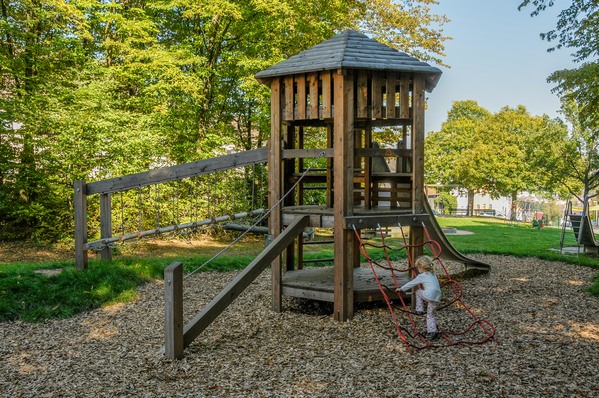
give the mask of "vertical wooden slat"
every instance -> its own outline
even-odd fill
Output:
[[[304,181],[302,180],[298,186],[298,205],[303,205],[304,201],[303,199],[304,195]],[[298,131],[298,149],[304,149],[304,128],[299,126]],[[299,157],[298,162],[298,172],[303,174],[304,170],[304,159]]]
[[[184,326],[183,309],[183,264],[179,262],[174,262],[167,267],[164,272],[165,296],[165,357],[172,359],[178,359],[183,358],[184,350],[184,341],[183,330]]]
[[[318,74],[314,73],[308,74],[309,90],[310,110],[309,119],[319,119],[319,79]]]
[[[371,209],[371,199],[372,191],[371,187],[372,181],[372,161],[371,157],[366,157],[364,161],[364,209],[367,210]],[[365,130],[365,148],[372,148],[372,128],[371,123],[367,123]]]
[[[327,177],[326,179],[327,183],[326,190],[327,198],[326,196],[327,206],[330,208],[334,206],[334,182],[333,163],[333,159],[327,156]],[[334,148],[334,139],[333,141],[334,133],[333,127],[331,124],[327,124],[327,148]]]
[[[281,108],[282,104],[281,97],[281,83],[280,79],[276,78],[271,83],[271,136],[269,142],[268,164],[269,208],[272,208],[278,201],[281,195],[281,120],[282,112]],[[282,267],[280,255],[273,260],[271,265],[272,287],[272,309],[277,312],[280,312],[282,308]],[[273,241],[280,234],[282,225],[282,217],[280,208],[274,208],[268,218],[269,226],[269,233]]]
[[[100,213],[101,235],[101,239],[107,239],[112,237],[112,227],[111,204],[111,193],[101,193],[100,196]],[[112,248],[108,246],[104,246],[101,251],[101,259],[104,261],[112,261]]]
[[[356,156],[354,151],[354,159],[353,176],[358,178],[353,180],[352,198],[353,206],[357,206],[360,205],[360,198],[358,194],[360,191],[361,185],[364,180],[359,177],[363,177],[362,157]],[[362,148],[363,129],[354,128],[354,141],[353,148],[355,149]]]
[[[404,118],[406,119],[410,117],[410,79],[408,75],[402,74],[400,78],[400,89],[399,118]]]
[[[334,123],[334,168],[335,172],[334,191],[335,198],[334,207],[334,250],[335,254],[334,269],[334,318],[338,321],[347,321],[353,317],[353,250],[354,236],[353,231],[344,229],[344,217],[353,215],[353,159],[354,155],[353,146],[354,141],[353,136],[354,132],[353,123],[354,116],[353,111],[354,107],[353,100],[353,80],[350,72],[338,71],[334,77],[334,96],[335,100]]]
[[[324,119],[331,118],[332,106],[332,100],[333,98],[331,94],[331,77],[330,72],[326,71],[321,73],[322,91],[322,118]]]
[[[425,207],[423,202],[425,198],[423,194],[424,188],[424,132],[425,90],[424,77],[415,75],[413,83],[412,113],[413,112],[412,128],[411,132],[412,136],[412,151],[413,155],[412,162],[412,209],[413,213],[417,214],[425,212]],[[410,227],[410,242],[413,247],[413,259],[422,254],[423,250],[420,245],[424,242],[424,231],[422,227]]]
[[[401,172],[405,173],[409,173],[412,169],[411,164],[411,157],[403,156],[402,157],[402,163]],[[407,125],[403,125],[402,130],[402,149],[407,150],[408,148],[408,137],[407,130],[408,132],[408,127]]]
[[[368,118],[368,75],[366,71],[361,71],[358,73],[357,94],[357,118]]]
[[[294,120],[294,104],[295,102],[294,83],[292,75],[284,78],[284,94],[285,98],[284,107],[284,117],[283,115],[284,120]]]
[[[288,191],[292,186],[292,176],[295,171],[295,167],[296,159],[288,159],[283,161],[283,193]],[[295,126],[289,125],[285,127],[285,132],[284,139],[285,149],[295,149]],[[292,241],[285,251],[285,266],[286,270],[294,270],[294,265],[295,251],[294,242]],[[288,195],[283,202],[284,206],[293,206],[295,203],[295,195],[293,194]]]
[[[304,75],[298,75],[295,79],[297,90],[297,113],[296,120],[302,120],[306,119],[306,105],[307,101],[306,94],[306,80]]]
[[[382,117],[382,81],[378,73],[374,73],[372,77],[371,87],[371,91],[372,99],[371,97],[372,118],[378,119]]]
[[[395,101],[396,97],[396,77],[395,73],[390,72],[387,74],[386,85],[386,118],[396,118],[396,105]]]
[[[303,258],[304,250],[303,243],[304,239],[303,234],[301,234],[297,237],[296,241],[297,249],[297,267],[295,267],[299,270],[303,268]]]
[[[76,268],[80,270],[87,268],[88,262],[87,250],[85,249],[85,245],[87,242],[87,201],[86,182],[82,180],[76,180],[74,183],[74,212],[75,234],[75,260]]]

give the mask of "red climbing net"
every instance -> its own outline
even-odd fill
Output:
[[[425,348],[459,345],[466,345],[483,344],[490,340],[496,341],[495,336],[496,329],[488,320],[478,317],[466,304],[463,300],[463,289],[460,283],[451,276],[441,258],[442,249],[439,243],[431,239],[428,229],[422,224],[427,238],[422,244],[412,245],[407,243],[406,237],[400,225],[399,225],[404,246],[394,248],[386,244],[383,231],[379,228],[381,240],[381,245],[363,241],[358,230],[353,228],[360,245],[360,251],[369,263],[371,270],[388,307],[398,335],[410,352]],[[444,298],[441,304],[437,307],[436,311],[453,311],[450,322],[443,324],[443,317],[438,321],[439,339],[435,340],[427,340],[421,330],[426,328],[421,325],[424,321],[422,316],[411,310],[403,296],[395,291],[399,287],[398,274],[409,272],[412,277],[416,276],[410,252],[415,247],[427,248],[432,255],[434,264],[438,274],[442,274],[440,280]],[[407,268],[399,268],[393,265],[390,256],[390,252],[396,252],[406,250],[408,264]],[[378,273],[381,268],[390,271],[395,286],[389,287],[383,283]],[[371,258],[366,247],[383,249],[384,261],[377,261]]]

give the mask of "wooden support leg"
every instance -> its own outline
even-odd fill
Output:
[[[179,262],[174,262],[164,270],[165,296],[165,357],[173,359],[179,359],[183,357],[184,348],[183,321],[183,265]]]
[[[350,320],[353,316],[353,272],[354,266],[353,244],[355,236],[352,230],[344,230],[343,232],[335,235],[335,254],[334,277],[334,319],[343,322]]]

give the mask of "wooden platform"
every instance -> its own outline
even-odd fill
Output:
[[[334,285],[333,281],[334,277],[333,267],[323,267],[321,268],[309,268],[293,271],[287,271],[283,277],[282,285],[283,287],[283,295],[288,296],[331,302],[334,302]],[[370,268],[361,268],[354,268],[354,302],[380,301],[384,300],[372,272]],[[382,283],[392,291],[396,288],[392,277],[391,272],[383,269],[378,269],[377,273]],[[409,281],[408,273],[396,273],[396,277],[400,286]]]

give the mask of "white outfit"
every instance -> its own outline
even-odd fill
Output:
[[[400,289],[405,292],[411,288],[420,284],[422,285],[423,293],[423,298],[428,301],[437,303],[441,301],[442,296],[440,286],[438,280],[435,275],[429,272],[424,272],[417,275],[414,279],[407,283],[403,285]]]
[[[416,306],[415,311],[420,313],[424,311],[424,301],[427,301],[427,315],[426,319],[427,325],[427,332],[431,333],[435,333],[438,331],[435,317],[435,310],[442,297],[440,286],[437,278],[431,272],[423,272],[409,282],[403,285],[400,289],[405,292],[415,286],[421,284],[423,288],[416,291]]]

